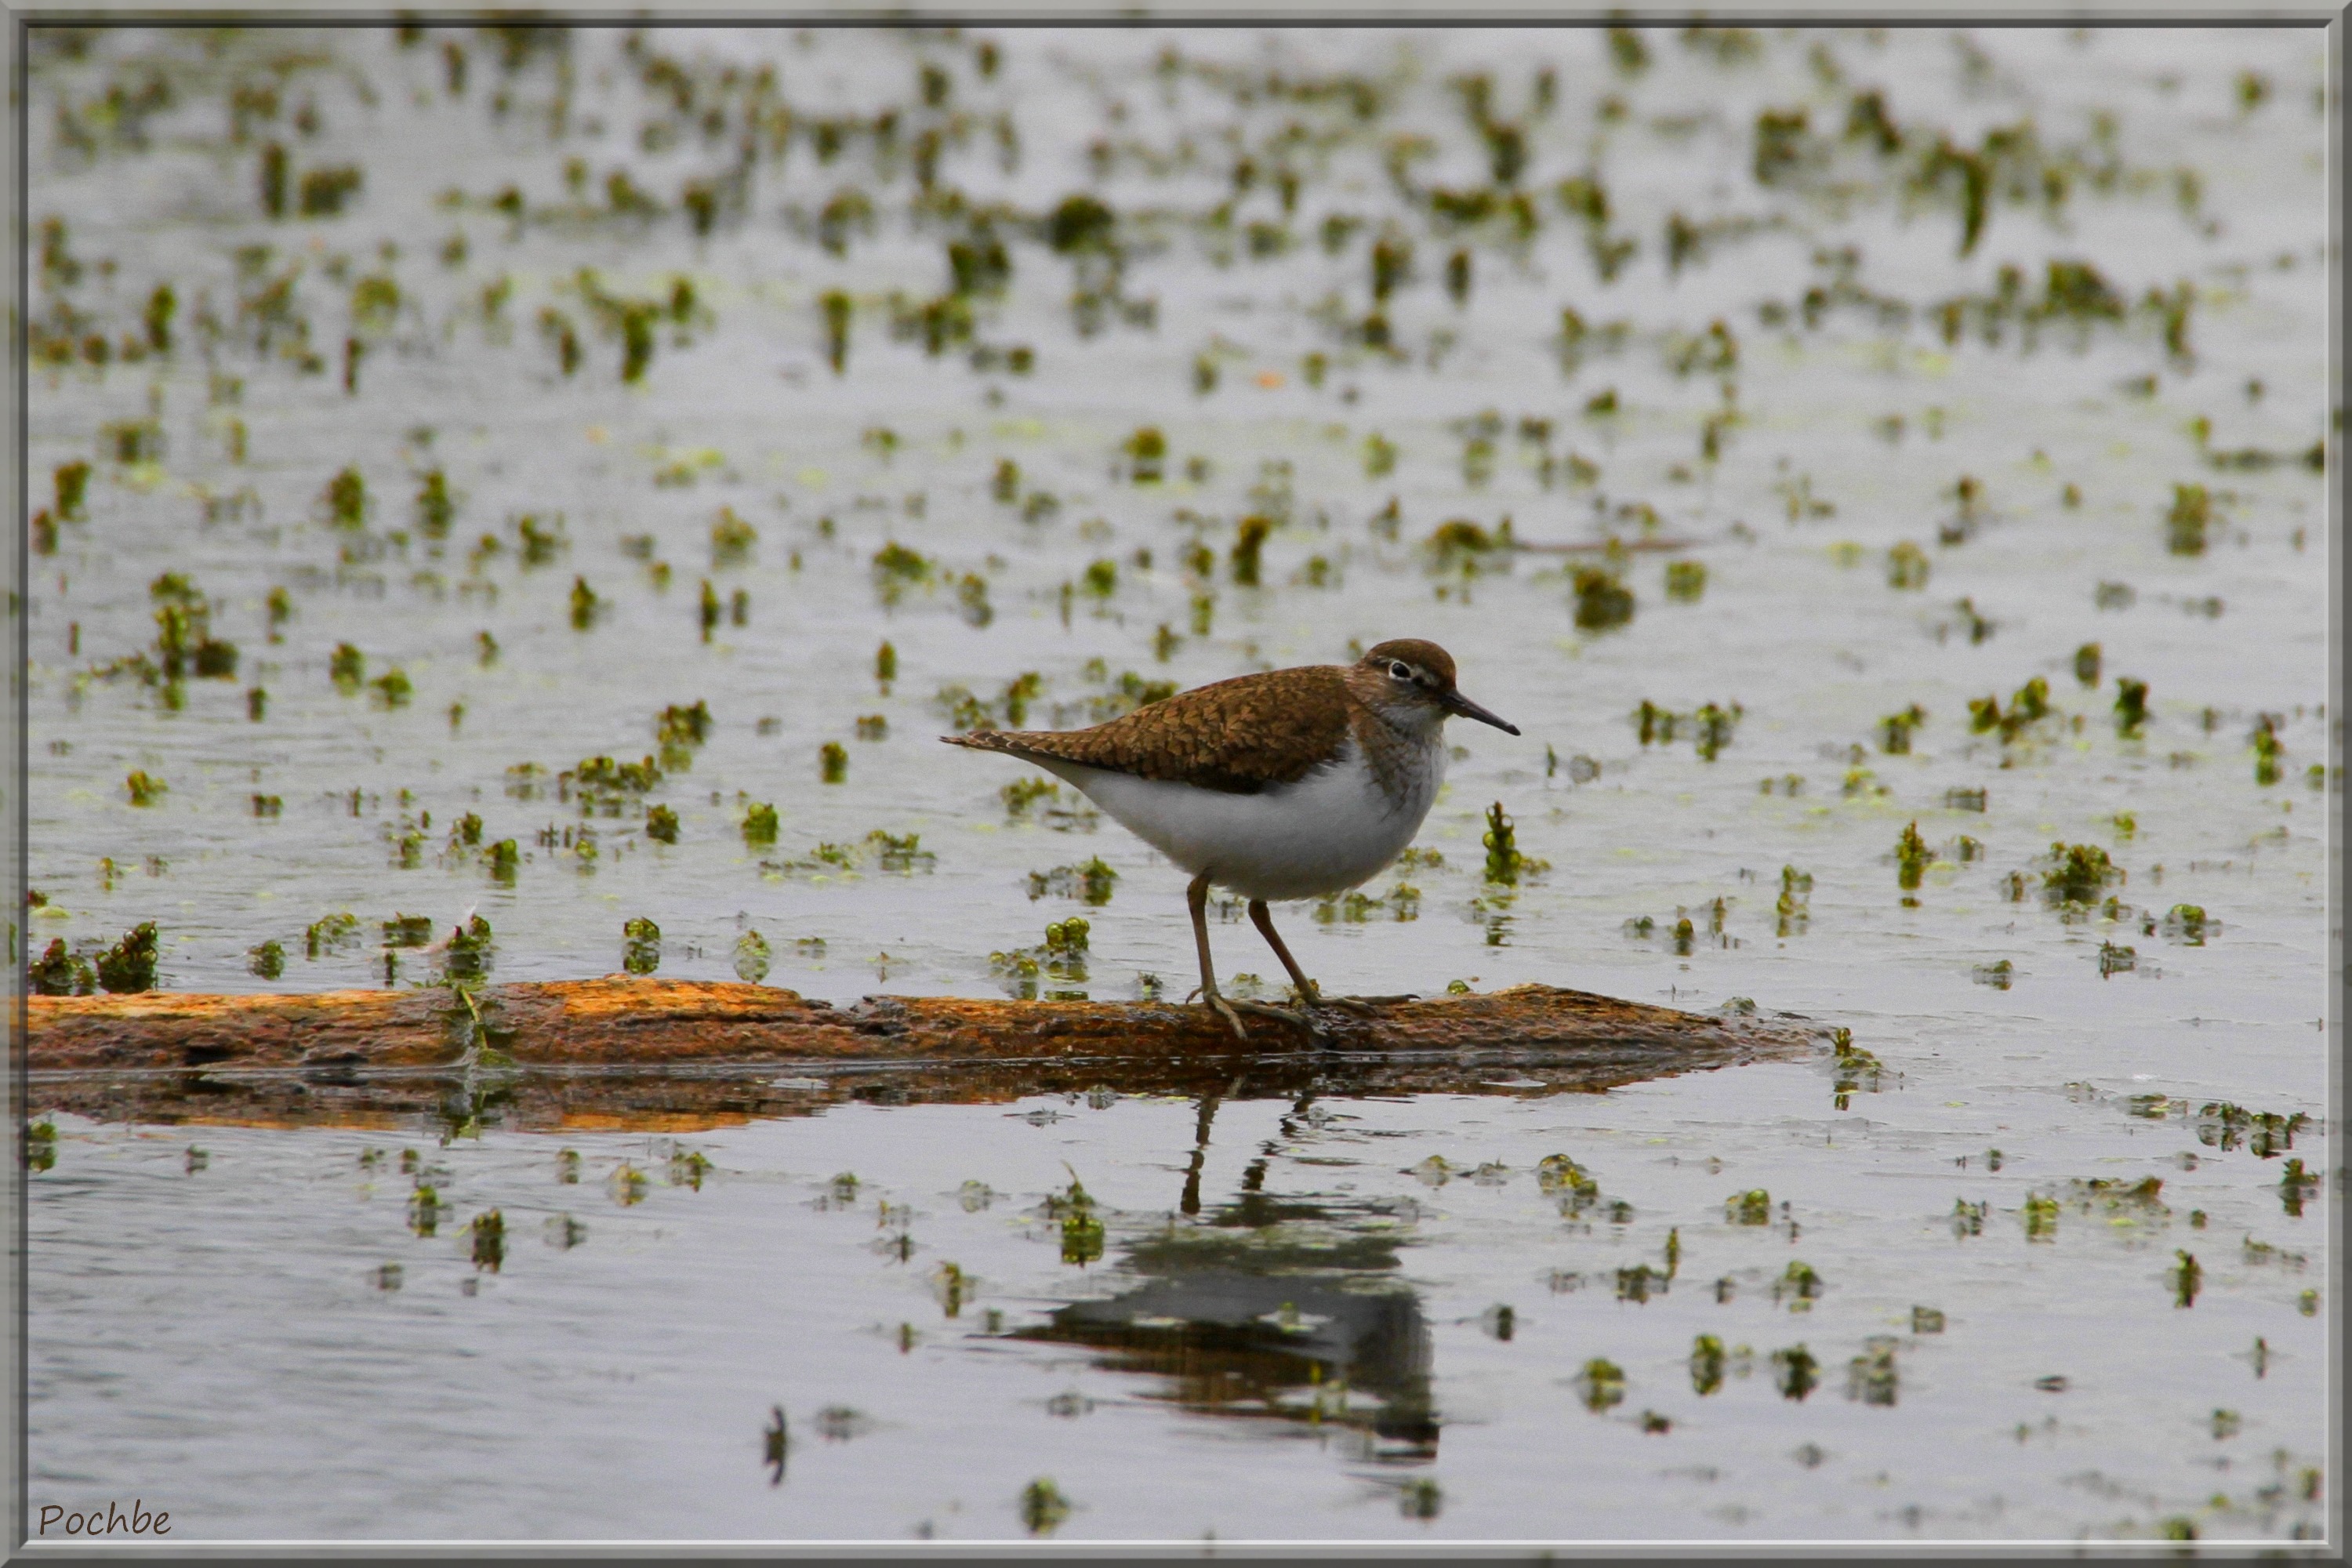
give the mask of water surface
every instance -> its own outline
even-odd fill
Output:
[[[1180,876],[1068,795],[1003,794],[1024,771],[936,744],[957,723],[1084,724],[1177,686],[1429,636],[1522,739],[1468,726],[1413,864],[1282,920],[1307,969],[1342,992],[1552,983],[1705,1010],[1742,999],[1848,1029],[1864,1053],[1547,1096],[1480,1081],[1458,1095],[1042,1096],[1012,1103],[877,1104],[805,1081],[800,1114],[514,1126],[490,1103],[243,1126],[233,1093],[176,1125],[63,1115],[31,1201],[32,1500],[173,1496],[187,1538],[1898,1539],[2315,1538],[2326,1493],[2329,525],[2312,446],[2327,437],[2320,37],[2299,32],[1419,34],[479,31],[45,34],[32,74],[34,282],[33,472],[91,464],[78,517],[43,479],[30,587],[33,943],[90,954],[152,920],[167,988],[300,991],[436,983],[445,965],[392,922],[487,920],[498,980],[608,973],[656,925],[658,973],[860,994],[1180,994],[1192,983]],[[1541,869],[1495,881],[1481,840],[1498,805]],[[1226,974],[1279,974],[1231,906],[1213,931]],[[2053,880],[2057,846],[2098,848],[2116,875]],[[1090,925],[1082,960],[1041,951],[1070,915]]]

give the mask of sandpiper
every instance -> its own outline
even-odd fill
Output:
[[[1100,725],[1072,731],[980,731],[942,738],[950,743],[1011,755],[1043,767],[1076,786],[1116,819],[1192,875],[1188,896],[1201,972],[1200,995],[1244,1039],[1240,1010],[1305,1024],[1301,1015],[1223,996],[1215,984],[1205,906],[1212,884],[1246,897],[1250,917],[1288,973],[1306,1008],[1328,1005],[1275,931],[1267,901],[1324,896],[1360,885],[1385,868],[1411,843],[1436,797],[1446,763],[1441,726],[1448,716],[1468,717],[1517,736],[1520,731],[1457,691],[1454,659],[1425,639],[1396,639],[1376,645],[1352,666],[1308,666],[1247,675],[1193,689]]]

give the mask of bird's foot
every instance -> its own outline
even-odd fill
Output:
[[[1340,1009],[1362,1016],[1373,1016],[1381,1007],[1419,999],[1416,993],[1367,996],[1326,996],[1318,998],[1318,1005]]]
[[[1220,993],[1202,993],[1198,987],[1185,997],[1188,1003],[1198,995],[1229,1025],[1237,1039],[1245,1043],[1250,1039],[1240,1015],[1244,1014],[1300,1027],[1321,1045],[1333,1044],[1329,1032],[1316,1014],[1316,1009],[1330,1004],[1319,996],[1308,1007],[1293,1009],[1249,1000],[1228,998]]]
[[[1301,1027],[1320,1043],[1329,1043],[1329,1036],[1311,1007],[1294,1009],[1249,1001],[1235,1001],[1229,1005],[1254,1016]]]
[[[1249,1037],[1235,1005],[1219,993],[1210,991],[1205,994],[1205,1003],[1219,1015],[1231,1028],[1237,1040],[1246,1043]],[[1188,1003],[1194,995],[1202,995],[1202,991],[1197,987],[1187,998]]]

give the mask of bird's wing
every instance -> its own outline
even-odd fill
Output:
[[[955,744],[1034,760],[1051,759],[1149,779],[1183,782],[1227,793],[1248,794],[1295,782],[1339,752],[1348,740],[1350,697],[1338,667],[1305,667],[1239,677],[1188,690],[1092,728],[1068,731],[980,731],[942,738]]]

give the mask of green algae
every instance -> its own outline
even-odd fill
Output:
[[[1050,1478],[1039,1477],[1024,1488],[1017,1501],[1016,1511],[1026,1531],[1033,1536],[1049,1535],[1067,1520],[1075,1505]]]
[[[2215,520],[2213,497],[2204,485],[2175,483],[2173,487],[2173,500],[2165,516],[2167,549],[2175,555],[2200,556],[2207,551],[2209,531]]]
[[[2062,842],[2052,846],[2042,879],[2044,900],[2053,905],[2087,906],[2095,902],[2107,885],[2126,879],[2125,870],[2114,865],[2105,849],[2095,845],[2068,845]]]
[[[661,960],[661,932],[657,923],[642,916],[631,918],[624,923],[623,969],[626,973],[649,976],[658,969]]]
[[[1603,631],[1629,624],[1633,617],[1637,603],[1632,590],[1614,574],[1598,567],[1578,566],[1571,574],[1571,589],[1574,600],[1573,619],[1577,627],[1587,632]]]
[[[1604,1414],[1623,1402],[1626,1390],[1626,1376],[1622,1367],[1605,1358],[1594,1357],[1585,1363],[1575,1378],[1584,1407],[1595,1415]]]

